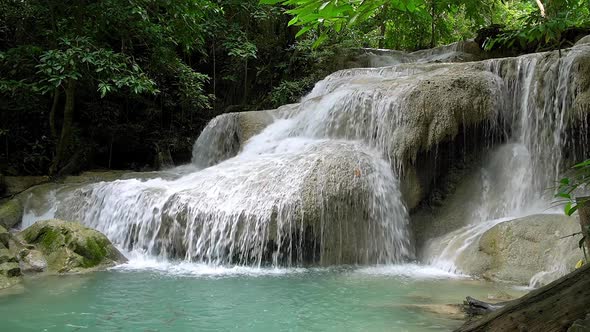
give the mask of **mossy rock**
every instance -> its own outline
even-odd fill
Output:
[[[18,263],[13,261],[9,262],[0,263],[0,290],[8,288],[14,286],[22,281],[21,275],[22,276],[21,270]]]
[[[538,285],[544,285],[572,271],[579,260],[584,256],[578,245],[579,237],[572,237],[568,235],[579,232],[580,227],[577,218],[558,215],[546,214],[544,215],[533,215],[500,223],[483,233],[479,240],[474,241],[459,254],[456,262],[457,266],[462,272],[494,280],[514,282],[525,285],[531,283]]]
[[[48,176],[5,176],[5,182],[7,194],[14,195],[22,192],[34,186],[48,182],[50,180]]]
[[[9,247],[10,234],[5,228],[0,225],[0,249],[7,248]]]
[[[2,226],[9,229],[19,224],[22,220],[24,209],[22,205],[19,200],[14,199],[6,202],[0,205],[0,226]]]
[[[21,271],[18,263],[14,262],[7,262],[0,264],[0,275],[1,275],[8,278],[17,277],[21,276]]]
[[[126,261],[125,257],[113,246],[106,236],[95,230],[86,227],[76,222],[70,222],[59,220],[49,220],[38,222],[23,231],[18,235],[26,242],[34,245],[47,259],[47,271],[55,273],[82,272],[99,269],[115,265]]]
[[[0,274],[0,291],[11,287],[21,282],[22,280],[22,278],[18,277],[7,277],[3,275]]]
[[[0,264],[6,263],[7,262],[11,262],[15,263],[18,262],[18,261],[14,255],[7,249],[0,249]]]

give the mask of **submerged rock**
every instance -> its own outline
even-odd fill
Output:
[[[23,231],[19,235],[24,241],[35,246],[46,258],[47,271],[55,273],[80,272],[108,267],[126,261],[125,257],[118,251],[104,235],[97,231],[86,227],[76,222],[70,222],[59,220],[48,220],[36,223]],[[23,256],[27,265],[39,267],[44,265],[32,250]]]
[[[527,285],[530,281],[535,286],[546,284],[574,270],[577,261],[584,257],[578,246],[579,238],[568,236],[580,231],[580,227],[577,218],[555,215],[534,215],[522,218],[500,223],[484,233],[479,240],[474,242],[458,255],[457,266],[463,272],[494,280],[509,281]]]
[[[428,314],[437,316],[443,318],[455,320],[465,320],[465,314],[462,310],[462,306],[457,304],[414,304],[410,305],[401,305],[411,311],[417,311],[423,314]]]
[[[2,226],[9,229],[14,227],[18,225],[21,221],[23,216],[24,209],[21,203],[18,199],[12,199],[4,203],[0,203],[0,226]]]

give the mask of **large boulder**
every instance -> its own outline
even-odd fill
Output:
[[[11,287],[17,284],[21,281],[21,272],[17,258],[12,251],[8,249],[10,240],[10,233],[0,225],[0,290]]]
[[[357,142],[292,139],[282,142],[275,149],[286,152],[237,157],[171,181],[159,179],[140,181],[136,179],[95,184],[77,189],[56,203],[56,216],[70,220],[82,220],[87,225],[102,231],[118,245],[128,249],[138,249],[169,258],[232,264],[279,264],[283,265],[310,264],[322,265],[391,262],[408,256],[407,215],[397,188],[397,183],[389,166],[378,153]]]
[[[9,229],[14,227],[18,225],[21,221],[23,217],[24,208],[19,199],[12,199],[0,204],[0,226],[2,226]]]
[[[19,237],[27,243],[33,245],[45,256],[47,264],[47,271],[55,273],[80,272],[108,267],[126,261],[125,257],[113,246],[106,236],[95,230],[85,227],[79,223],[59,220],[47,220],[38,222],[20,233]],[[28,257],[29,266],[34,257],[30,257],[30,253],[25,253],[22,257]],[[34,264],[44,266],[43,262]]]
[[[362,145],[345,142],[316,142],[300,153],[287,154],[268,160],[231,160],[212,167],[192,178],[193,188],[181,191],[171,196],[163,207],[162,224],[159,228],[157,253],[161,254],[243,264],[258,262],[278,263],[283,265],[300,264],[322,265],[383,263],[398,260],[409,255],[405,210],[395,186],[395,178],[380,184],[381,176],[393,176],[387,163],[381,162],[374,151],[365,151]],[[145,237],[148,230],[156,226],[144,223],[132,229],[132,234]],[[201,188],[211,188],[212,184],[225,189],[205,193]],[[135,246],[145,240],[139,237],[133,241]]]
[[[501,280],[536,286],[548,283],[570,272],[575,268],[576,262],[583,258],[583,253],[578,247],[579,237],[568,236],[580,231],[580,226],[576,218],[559,215],[534,215],[500,223],[485,232],[478,240],[474,241],[463,251],[458,256],[456,262],[457,266],[462,272],[494,280]]]

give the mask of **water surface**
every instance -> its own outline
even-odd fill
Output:
[[[224,268],[190,264],[140,264],[136,263],[93,274],[26,279],[21,293],[0,295],[0,319],[3,331],[448,331],[460,325],[460,321],[426,312],[414,305],[458,303],[467,295],[482,297],[495,296],[505,291],[514,292],[505,286],[481,282],[459,277],[433,269],[411,265],[367,268],[289,269]]]

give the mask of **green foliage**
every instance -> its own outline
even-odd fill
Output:
[[[568,29],[584,27],[590,27],[590,7],[587,0],[573,0],[571,1],[554,1],[550,9],[551,15],[547,15],[543,17],[541,12],[532,6],[522,7],[512,22],[512,30],[507,30],[496,37],[487,40],[484,45],[486,50],[492,50],[498,48],[512,48],[517,47],[523,50],[532,49],[537,50],[561,48],[563,41],[563,35]]]
[[[450,36],[464,38],[473,36],[473,26],[480,26],[486,23],[486,17],[491,15],[497,0],[476,1],[472,0],[376,0],[372,1],[354,0],[333,0],[329,1],[321,0],[260,0],[265,4],[279,4],[290,7],[287,13],[293,16],[289,24],[301,27],[298,37],[314,31],[317,37],[313,46],[317,47],[329,39],[332,33],[338,33],[345,30],[357,29],[368,21],[372,21],[372,30],[379,29],[382,40],[387,39],[389,43],[379,42],[380,45],[388,44],[406,46],[409,42],[399,42],[396,38],[404,38],[413,39],[416,35],[420,41],[416,44],[406,48],[417,48],[421,46],[425,31],[430,31],[428,38],[431,46],[435,46],[438,42],[447,42]]]
[[[560,199],[556,202],[564,204],[564,213],[569,216],[573,215],[579,208],[584,206],[590,202],[590,197],[585,196],[581,197],[574,196],[581,189],[586,188],[590,183],[590,159],[573,166],[570,173],[570,176],[562,178],[559,182],[558,189],[555,197]],[[583,227],[582,232],[574,235],[582,235],[579,245],[586,256],[586,249],[584,245],[587,238],[590,237],[590,225]]]
[[[51,92],[64,85],[66,81],[84,79],[85,81],[98,83],[97,88],[102,98],[109,93],[125,87],[136,94],[157,92],[156,85],[128,55],[116,53],[109,49],[98,48],[87,38],[77,37],[73,39],[61,38],[59,42],[60,49],[51,49],[41,54],[37,67],[40,78],[36,83],[35,89],[44,94]]]
[[[169,139],[169,132],[162,133],[179,125],[179,136],[187,131],[196,134],[199,118],[190,116],[193,122],[185,123],[185,109],[193,113],[210,109],[212,98],[207,90],[208,74],[198,71],[191,61],[195,57],[207,57],[207,42],[214,32],[209,23],[224,15],[222,8],[214,1],[198,0],[80,1],[34,0],[30,1],[2,0],[0,4],[0,123],[11,130],[0,138],[6,147],[0,150],[0,166],[10,168],[9,173],[45,173],[56,145],[65,139],[49,134],[49,120],[53,119],[52,127],[61,128],[62,124],[70,126],[63,111],[68,98],[74,101],[74,118],[73,139],[68,139],[66,155],[76,156],[80,149],[101,150],[94,144],[108,144],[108,155],[112,155],[113,143],[127,139],[130,133],[153,140]],[[106,113],[104,108],[95,106],[100,98],[109,99],[109,104],[119,104],[116,112]],[[76,82],[75,89],[66,94],[70,82]],[[89,128],[87,119],[97,119]],[[95,128],[103,128],[102,134],[95,133]],[[135,105],[129,105],[130,98],[134,98]],[[138,121],[133,126],[129,121]],[[186,144],[183,149],[191,150]]]
[[[339,32],[346,28],[350,28],[375,16],[379,10],[390,8],[394,8],[403,11],[414,11],[421,0],[376,0],[372,1],[352,0],[284,0],[261,0],[261,3],[274,5],[279,4],[286,6],[292,6],[292,8],[286,11],[294,17],[288,22],[289,26],[293,25],[300,26],[301,30],[297,33],[297,38],[313,30],[319,32],[318,36],[313,45],[314,49],[327,40],[329,36],[328,32]]]
[[[577,164],[572,167],[570,176],[562,178],[559,183],[558,190],[555,197],[562,199],[559,201],[565,203],[564,211],[566,215],[570,216],[576,212],[578,208],[590,200],[590,198],[575,199],[574,195],[577,190],[585,187],[590,184],[590,159]]]

